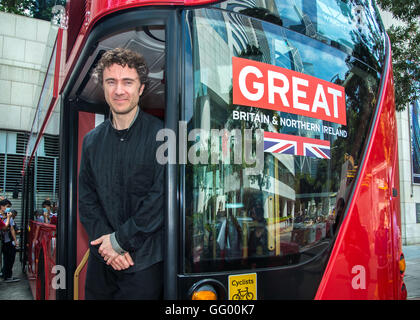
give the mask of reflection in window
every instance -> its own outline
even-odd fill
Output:
[[[215,5],[215,7],[232,11],[279,25],[326,43],[354,56],[367,63],[372,67],[379,68],[382,64],[384,53],[384,32],[380,29],[376,12],[371,0],[351,0],[347,1],[337,0],[318,0],[314,1],[294,0],[277,0],[273,1],[257,0],[248,1],[228,0]]]
[[[186,272],[203,272],[287,265],[305,262],[314,257],[327,247],[341,223],[349,194],[359,163],[375,104],[379,80],[378,74],[364,64],[336,49],[298,33],[293,32],[273,24],[218,10],[201,9],[188,12],[191,23],[190,35],[192,43],[193,108],[185,114],[189,129],[218,130],[219,135],[200,138],[189,142],[189,151],[200,139],[201,145],[197,153],[208,155],[208,161],[195,164],[187,163],[185,175],[186,182],[185,221],[186,239],[185,244]],[[308,74],[344,86],[346,92],[347,126],[287,113],[232,104],[232,60],[234,56],[279,66]],[[252,146],[251,161],[257,156],[256,143],[259,138],[258,129],[266,131],[331,141],[331,160],[264,152],[261,169],[251,172],[247,170],[255,165],[245,159],[245,145]],[[234,112],[245,112],[285,120],[277,123],[239,119],[233,116]],[[285,125],[293,120],[312,123],[314,128],[326,126],[344,131],[346,135]],[[209,158],[213,153],[221,157],[215,162]],[[242,147],[241,154],[237,154],[238,146]],[[221,160],[230,158],[230,163]]]

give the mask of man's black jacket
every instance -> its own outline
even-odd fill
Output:
[[[156,152],[158,145],[156,134],[164,126],[160,120],[140,110],[130,128],[125,130],[116,130],[109,119],[88,133],[83,140],[82,153],[79,176],[79,210],[80,220],[87,232],[90,242],[106,234],[115,233],[115,237],[121,248],[129,252],[134,262],[134,266],[124,271],[129,272],[141,270],[163,259],[162,247],[163,243],[163,221],[164,217],[163,202],[163,187],[164,167],[156,162]],[[98,251],[99,246],[90,247],[91,252],[103,261]]]

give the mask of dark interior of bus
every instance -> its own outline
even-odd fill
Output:
[[[99,41],[93,49],[80,74],[69,96],[70,99],[78,101],[84,104],[94,105],[98,108],[103,110],[105,117],[108,117],[109,109],[106,103],[103,92],[102,85],[95,80],[92,76],[93,69],[105,51],[118,47],[125,48],[141,53],[145,59],[149,69],[149,73],[148,80],[145,91],[140,99],[140,106],[142,110],[162,119],[164,118],[165,98],[165,26],[143,26],[113,35]]]
[[[120,30],[114,28],[112,33],[108,31],[104,36],[91,39],[99,39],[90,41],[85,46],[85,50],[79,58],[80,64],[74,72],[74,77],[69,83],[69,90],[65,94],[64,109],[62,117],[67,120],[63,126],[63,150],[68,150],[68,155],[63,151],[60,155],[63,159],[72,158],[70,165],[74,175],[69,179],[74,179],[78,174],[77,164],[80,159],[82,139],[85,134],[110,116],[110,110],[105,98],[102,85],[92,75],[97,64],[104,53],[110,49],[119,48],[130,49],[143,55],[149,70],[146,86],[140,98],[139,105],[142,110],[162,120],[165,118],[166,98],[165,78],[166,62],[166,24],[151,24],[138,26],[138,21],[136,20],[137,26]],[[61,249],[61,255],[56,258],[60,261],[66,261],[70,264],[75,264],[75,268],[81,261],[72,257],[85,254],[88,247],[88,239],[77,218],[68,227],[77,241],[63,244],[65,248]],[[74,291],[81,292],[82,300],[86,267],[80,275],[81,288]],[[77,210],[77,205],[68,210],[72,213],[68,216],[74,216]],[[76,203],[77,198],[69,198],[70,203]],[[64,230],[59,230],[58,233],[64,234]],[[71,251],[69,259],[66,253]],[[62,202],[67,201],[63,196]],[[93,116],[94,121],[90,122]],[[68,137],[64,132],[68,132]]]

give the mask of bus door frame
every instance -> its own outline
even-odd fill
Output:
[[[23,177],[22,198],[22,207],[21,211],[23,215],[23,220],[22,225],[23,227],[21,236],[21,240],[23,244],[23,249],[20,253],[20,260],[22,263],[22,272],[26,274],[26,264],[28,260],[27,248],[28,240],[28,231],[29,222],[35,209],[34,206],[34,181],[33,168],[30,166],[26,168],[25,173]],[[23,260],[21,259],[23,254]]]
[[[173,131],[177,136],[180,104],[181,70],[182,64],[179,43],[180,37],[180,10],[176,7],[157,9],[153,8],[140,7],[101,19],[94,27],[88,37],[70,77],[63,91],[63,95],[60,122],[62,133],[60,137],[60,158],[61,162],[59,199],[61,207],[57,228],[57,265],[66,266],[66,290],[57,290],[57,299],[73,299],[73,274],[76,268],[77,200],[77,111],[78,101],[70,101],[68,97],[78,79],[80,73],[98,41],[108,35],[131,28],[146,25],[165,25],[166,42],[165,99],[166,103],[165,114],[165,128]],[[177,164],[167,164],[165,175],[165,228],[164,251],[164,299],[177,299],[177,276],[179,268],[179,226],[178,177]]]

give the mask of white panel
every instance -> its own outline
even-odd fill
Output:
[[[44,139],[44,137],[42,137],[39,143],[37,150],[37,155],[40,156],[45,156]]]
[[[103,114],[95,114],[95,127],[96,127],[102,123],[104,122],[105,118]]]
[[[32,40],[36,39],[37,33],[37,20],[35,19],[27,18],[23,17],[19,17],[16,21],[16,37],[28,40]]]
[[[0,153],[3,153],[4,155],[6,148],[6,132],[1,132],[0,130]]]
[[[17,133],[15,132],[8,132],[7,135],[7,153],[10,154],[16,154],[16,147]]]

